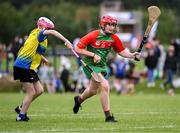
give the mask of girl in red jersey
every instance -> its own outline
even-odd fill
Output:
[[[135,52],[136,53],[130,53],[126,51],[117,35],[114,34],[117,24],[117,19],[111,16],[103,16],[100,21],[99,26],[100,24],[100,30],[96,30],[89,33],[83,37],[81,38],[79,42],[75,48],[76,52],[85,56],[83,60],[87,64],[91,67],[94,72],[98,73],[98,74],[101,78],[101,83],[97,82],[91,77],[91,73],[88,71],[86,67],[83,67],[83,70],[87,77],[88,78],[90,79],[90,83],[88,88],[79,96],[75,96],[74,99],[74,104],[73,111],[75,114],[78,113],[80,107],[82,102],[83,102],[88,98],[96,94],[99,88],[100,92],[100,97],[102,106],[105,116],[105,121],[108,122],[117,122],[113,116],[110,112],[109,93],[110,88],[109,85],[108,81],[105,77],[107,73],[106,72],[106,59],[108,55],[112,48],[121,56],[125,57],[126,58],[130,58],[134,59],[134,58],[139,56],[139,53]]]

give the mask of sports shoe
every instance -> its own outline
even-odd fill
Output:
[[[105,122],[119,122],[116,120],[115,119],[113,115],[108,117],[105,119]]]
[[[27,120],[31,120],[30,119],[27,115],[27,112],[25,115],[25,116]]]
[[[74,99],[74,105],[73,110],[74,114],[77,114],[79,110],[79,109],[81,106],[81,105],[78,101],[79,96],[75,96]]]
[[[21,106],[18,106],[14,109],[17,114],[19,114],[21,110]]]
[[[26,122],[30,120],[28,116],[26,115],[28,114],[21,115],[23,114],[19,114],[16,118],[17,123],[18,121],[22,121]]]

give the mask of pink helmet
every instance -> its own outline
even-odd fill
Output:
[[[37,22],[37,26],[42,28],[49,29],[54,29],[54,23],[49,19],[45,17],[40,17]]]
[[[118,22],[116,18],[111,16],[106,15],[104,16],[100,19],[100,24],[99,22],[100,27],[104,28],[106,24],[113,24],[117,25],[117,21]]]

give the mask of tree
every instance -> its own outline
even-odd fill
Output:
[[[19,23],[21,20],[19,19],[21,19],[19,14],[18,14],[16,10],[11,4],[7,3],[4,3],[0,5],[0,30],[1,28],[0,33],[0,39],[3,43],[8,44],[13,38],[17,32],[19,28]]]

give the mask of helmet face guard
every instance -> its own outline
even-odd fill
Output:
[[[117,22],[118,22],[116,18],[111,16],[103,16],[100,20],[99,26],[103,29],[104,29],[107,24],[113,25],[117,26]]]
[[[40,17],[37,22],[37,26],[44,29],[44,28],[47,29],[54,29],[54,23],[49,19],[45,17]]]

